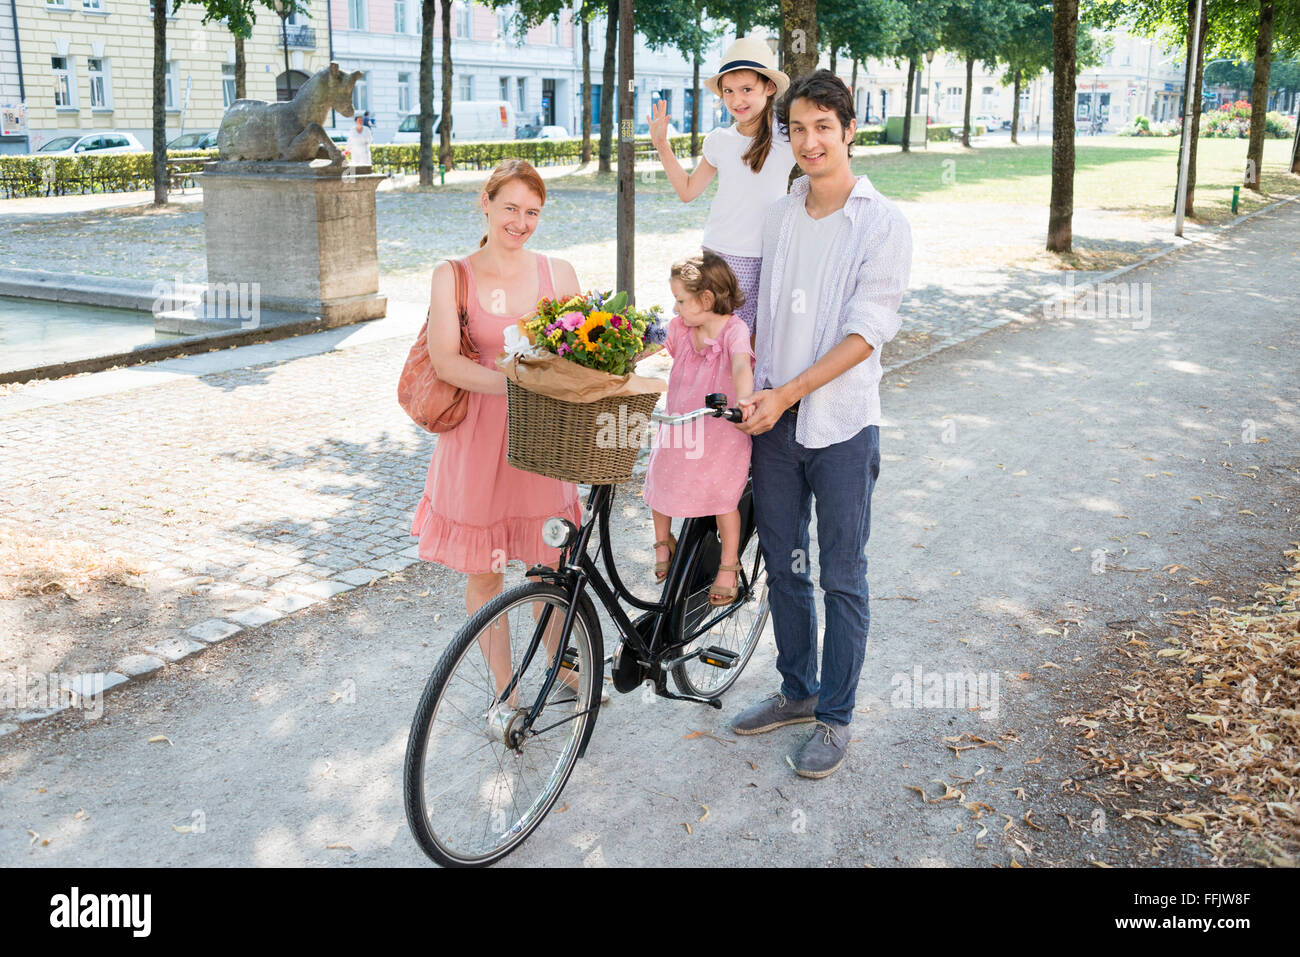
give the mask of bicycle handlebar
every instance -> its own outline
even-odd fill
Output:
[[[743,420],[743,411],[737,407],[726,408],[727,399],[725,393],[711,393],[705,397],[706,407],[680,415],[672,416],[652,411],[651,420],[656,423],[668,425],[679,425],[706,416],[725,418],[733,422],[739,422]]]

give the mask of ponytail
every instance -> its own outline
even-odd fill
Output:
[[[771,149],[773,124],[772,104],[775,98],[775,94],[769,96],[764,109],[759,119],[759,125],[751,144],[741,158],[751,169],[755,174],[760,172]]]

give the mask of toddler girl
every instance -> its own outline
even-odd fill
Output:
[[[671,518],[715,516],[721,541],[721,563],[710,594],[710,604],[727,605],[736,599],[740,518],[738,506],[748,475],[752,439],[727,419],[709,417],[682,426],[661,425],[652,448],[643,495],[653,511],[656,555],[655,580],[664,580],[677,541],[671,534]],[[753,393],[753,354],[748,328],[736,313],[745,300],[732,271],[718,255],[709,252],[674,264],[669,277],[677,312],[668,324],[665,347],[673,358],[666,401],[666,415],[677,415],[700,409],[708,393],[726,393],[728,408]]]

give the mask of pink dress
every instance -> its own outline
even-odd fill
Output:
[[[470,392],[465,420],[453,430],[439,434],[429,468],[425,488],[411,523],[411,534],[419,537],[418,553],[421,560],[437,562],[464,573],[503,572],[507,560],[520,560],[526,565],[556,562],[560,550],[546,546],[541,537],[542,523],[551,516],[565,517],[576,525],[581,523],[581,506],[576,485],[514,468],[508,464],[507,396]],[[468,290],[468,329],[484,367],[495,369],[495,361],[502,351],[504,330],[518,320],[494,315],[482,307],[470,267]],[[538,254],[539,298],[554,296],[545,258]]]
[[[726,419],[707,417],[677,426],[661,425],[653,443],[644,489],[644,500],[658,513],[680,518],[720,515],[736,509],[747,479],[751,450],[751,438]],[[666,414],[677,415],[703,408],[706,394],[718,392],[727,394],[729,407],[735,405],[738,397],[731,369],[733,354],[747,354],[752,365],[754,356],[745,322],[733,313],[716,339],[706,339],[704,350],[695,349],[690,330],[679,316],[674,316],[668,325],[666,347],[673,359],[666,401]]]

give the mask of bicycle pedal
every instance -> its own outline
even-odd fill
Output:
[[[576,671],[578,670],[578,658],[576,649],[566,649],[562,656],[560,661],[561,667]]]
[[[729,669],[735,667],[739,659],[739,655],[733,651],[715,646],[711,646],[702,650],[699,655],[699,660],[706,664],[723,669]]]

